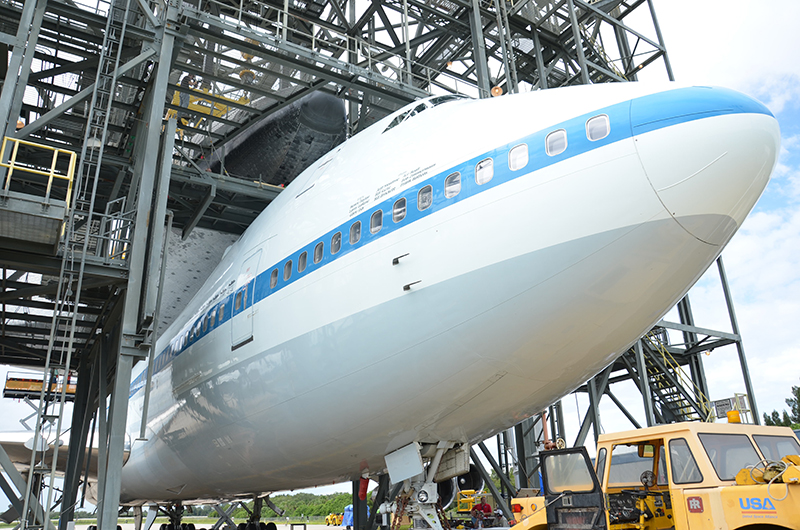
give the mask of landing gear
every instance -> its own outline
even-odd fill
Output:
[[[449,455],[446,467],[449,473],[438,479],[445,480],[464,473],[469,467],[468,454],[468,447],[462,447],[448,453],[457,444],[454,442],[440,442],[434,446],[423,447],[416,443],[409,445],[387,456],[386,461],[390,476],[393,482],[405,481],[397,502],[381,505],[380,513],[392,512],[396,515],[392,530],[397,526],[403,515],[410,515],[413,520],[412,529],[428,528],[435,530],[449,530],[449,525],[439,505],[439,495],[438,486],[434,481],[445,454]],[[426,469],[422,464],[423,459],[428,459],[429,463]]]

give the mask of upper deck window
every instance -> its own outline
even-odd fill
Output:
[[[370,222],[370,233],[374,234],[378,233],[382,227],[382,220],[383,214],[382,210],[377,210],[371,215]]]
[[[270,288],[275,288],[277,284],[278,280],[278,269],[276,268],[271,272],[270,279]]]
[[[493,158],[488,158],[481,161],[476,165],[475,172],[475,179],[477,184],[481,185],[486,183],[490,181],[493,177]]]
[[[286,281],[290,279],[292,272],[292,264],[293,266],[292,260],[290,260],[285,263],[284,268],[284,272],[283,277],[284,281]]]
[[[349,241],[351,245],[357,244],[360,239],[361,235],[361,221],[357,221],[351,225],[349,237]]]
[[[315,247],[314,251],[313,260],[314,264],[318,263],[322,260],[324,251],[324,246],[323,242],[319,242]]]
[[[460,193],[461,189],[461,176],[459,171],[448,176],[445,180],[444,186],[445,190],[445,198],[452,198],[456,196]]]
[[[512,148],[509,153],[509,168],[514,171],[524,168],[527,164],[529,159],[527,144],[521,144]]]
[[[305,251],[303,252],[302,252],[298,259],[298,273],[302,273],[306,268],[307,266],[307,252]]]
[[[427,185],[421,189],[418,193],[418,202],[417,206],[420,211],[428,209],[432,204],[432,185]]]
[[[747,435],[743,434],[723,434],[699,433],[698,436],[720,480],[734,480],[737,473],[745,467],[756,464],[761,460]]]
[[[586,123],[586,128],[587,138],[591,141],[596,141],[604,138],[608,136],[610,132],[610,125],[608,115],[600,115],[589,119]]]
[[[406,198],[400,198],[394,203],[392,211],[392,218],[395,223],[402,221],[406,215]]]
[[[342,242],[342,236],[341,232],[337,232],[332,236],[331,243],[331,253],[336,254],[340,251]]]
[[[555,156],[564,152],[567,147],[567,133],[563,128],[550,133],[546,138],[546,153],[550,156]]]

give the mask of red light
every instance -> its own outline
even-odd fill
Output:
[[[521,513],[523,510],[523,506],[519,504],[512,504],[512,509],[513,513]]]

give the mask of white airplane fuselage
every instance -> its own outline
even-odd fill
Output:
[[[550,90],[485,100],[460,99],[429,108],[418,101],[350,139],[306,170],[266,209],[228,252],[210,278],[157,344],[145,441],[135,441],[122,473],[122,502],[213,499],[341,482],[385,469],[384,455],[413,442],[480,441],[553,403],[600,371],[664,315],[714,261],[763,192],[778,155],[778,123],[762,104],[730,90],[702,87],[656,87],[629,83]],[[139,433],[146,372],[135,372],[128,420],[131,433]],[[395,117],[421,104],[425,110],[388,129]],[[555,135],[547,153],[546,137],[558,129],[566,132],[566,149]],[[351,227],[360,220],[359,241],[350,243]],[[333,254],[332,239],[341,232],[341,249]],[[405,217],[399,218],[401,198],[405,200]]]

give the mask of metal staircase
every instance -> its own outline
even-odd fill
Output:
[[[96,191],[112,110],[121,50],[129,18],[130,0],[123,0],[110,6],[101,54],[84,133],[83,144],[74,188],[75,198],[69,207],[67,221],[60,246],[61,266],[56,293],[44,366],[45,380],[39,398],[30,464],[23,506],[22,529],[43,529],[50,526],[50,513],[54,506],[54,496],[59,450],[62,444],[62,427],[65,405],[69,398],[66,385],[55,386],[58,380],[69,380],[80,311],[85,269],[89,253],[98,254],[103,243],[100,227],[107,221],[94,213]],[[38,499],[46,484],[47,497],[42,513]]]
[[[667,349],[668,341],[663,330],[661,333],[651,332],[645,336],[645,363],[649,385],[662,416],[666,420],[671,422],[692,421],[714,421],[713,411],[709,404],[708,399],[692,381]]]

